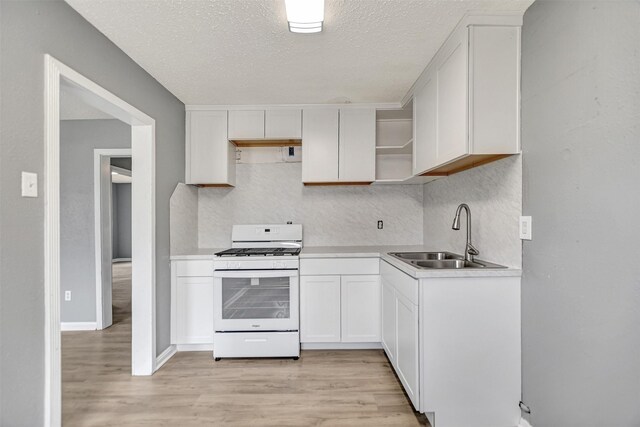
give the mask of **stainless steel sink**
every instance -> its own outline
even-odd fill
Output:
[[[464,259],[463,255],[460,255],[448,252],[401,252],[399,253],[390,253],[390,255],[404,261],[416,261],[439,260],[449,260]]]
[[[388,253],[392,256],[412,266],[422,269],[472,269],[495,268],[507,268],[504,266],[479,260],[472,261],[464,260],[464,256],[448,252],[406,252],[404,253]]]

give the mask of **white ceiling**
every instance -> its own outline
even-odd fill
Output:
[[[293,34],[288,31],[283,0],[65,0],[75,9],[181,100],[186,104],[264,104],[374,102],[396,102],[402,98],[462,16],[469,11],[525,10],[534,0],[326,0],[324,32],[315,35]]]

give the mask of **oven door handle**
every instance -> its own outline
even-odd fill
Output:
[[[294,270],[248,270],[228,271],[214,270],[213,274],[215,278],[268,278],[291,277],[298,277],[298,270],[296,269]]]

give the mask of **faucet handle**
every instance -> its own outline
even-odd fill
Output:
[[[476,248],[470,243],[468,243],[467,248],[467,253],[471,255],[476,256],[480,254],[479,250]]]

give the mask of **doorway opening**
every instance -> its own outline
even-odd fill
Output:
[[[45,55],[45,162],[44,185],[45,209],[45,278],[44,282],[45,300],[45,426],[61,426],[61,337],[60,310],[61,300],[60,271],[61,267],[60,250],[60,93],[62,86],[96,110],[101,111],[129,125],[131,134],[132,180],[132,260],[132,300],[131,369],[132,375],[151,375],[156,368],[155,328],[155,120],[49,55]]]

